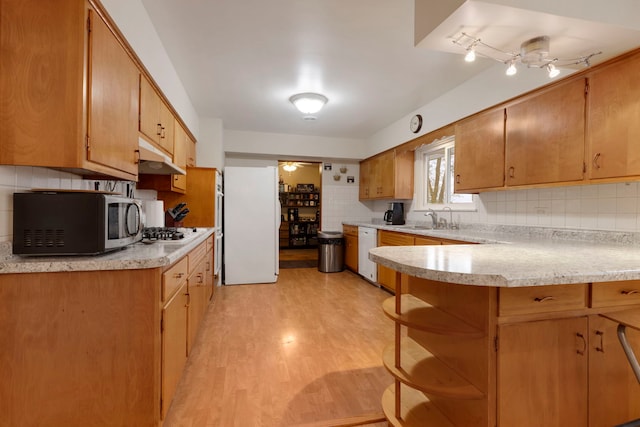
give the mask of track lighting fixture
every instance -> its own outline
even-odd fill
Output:
[[[510,77],[518,73],[517,63],[523,64],[530,68],[537,68],[546,69],[550,78],[554,78],[560,74],[558,67],[582,64],[587,67],[590,66],[590,58],[603,52],[595,52],[585,56],[571,59],[560,59],[549,56],[550,37],[546,36],[540,36],[527,40],[521,44],[519,52],[507,52],[482,42],[480,38],[475,37],[463,32],[460,35],[453,39],[453,43],[461,47],[466,50],[465,59],[466,62],[473,62],[477,56],[485,57],[491,59],[504,63],[507,67],[505,74]]]

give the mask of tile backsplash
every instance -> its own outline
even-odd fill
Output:
[[[588,185],[548,188],[544,189],[529,189],[489,192],[479,194],[474,196],[477,208],[477,212],[453,212],[453,220],[468,223],[550,227],[557,228],[638,232],[640,228],[639,216],[640,212],[640,184],[636,182]],[[424,213],[409,210],[407,220],[424,221]]]
[[[36,188],[59,189],[93,189],[97,180],[86,180],[78,175],[46,168],[21,166],[0,166],[0,241],[12,241],[13,215],[13,193],[26,191]],[[126,191],[124,187],[128,182],[124,181],[98,181],[101,189],[124,194]]]

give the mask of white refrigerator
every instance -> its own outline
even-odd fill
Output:
[[[276,283],[279,272],[278,240],[281,210],[278,194],[278,172],[276,166],[258,167],[229,167],[224,168],[224,260],[223,281],[225,285],[265,283]]]

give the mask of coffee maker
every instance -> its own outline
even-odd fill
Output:
[[[405,224],[404,213],[404,204],[401,202],[390,202],[388,208],[384,215],[384,220],[386,224],[397,225],[401,225]]]

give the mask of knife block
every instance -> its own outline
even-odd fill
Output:
[[[183,227],[183,221],[175,221],[174,219],[169,213],[165,212],[165,227]]]

